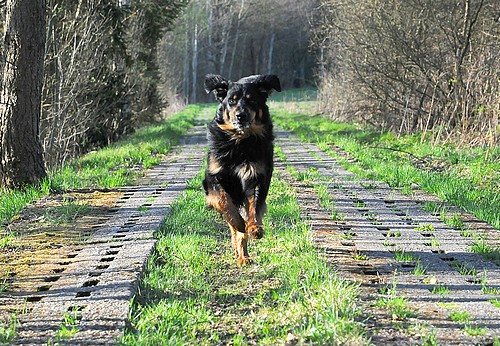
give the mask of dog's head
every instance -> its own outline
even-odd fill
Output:
[[[207,93],[213,92],[216,98],[220,102],[215,119],[220,128],[239,134],[243,134],[252,129],[252,126],[262,124],[262,118],[267,112],[266,101],[273,89],[279,92],[281,91],[280,81],[276,75],[255,75],[243,78],[235,82],[229,81],[218,75],[207,75],[204,84]]]

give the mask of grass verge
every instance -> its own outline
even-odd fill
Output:
[[[333,156],[339,157],[341,163],[348,169],[363,177],[385,181],[392,187],[402,187],[404,191],[410,192],[415,183],[422,189],[435,194],[449,203],[458,206],[500,229],[500,213],[498,207],[500,203],[500,149],[462,149],[450,147],[437,147],[428,142],[422,141],[420,136],[416,135],[397,137],[389,133],[370,131],[354,124],[339,123],[319,116],[310,116],[298,113],[292,114],[277,108],[272,111],[275,122],[280,126],[294,132],[303,140],[313,142]],[[334,147],[336,145],[358,161],[351,163],[339,156]]]
[[[0,223],[9,222],[22,208],[36,199],[46,195],[53,191],[68,190],[82,188],[110,188],[127,185],[141,175],[141,169],[146,169],[159,162],[163,156],[175,145],[184,133],[193,125],[195,116],[200,112],[200,105],[192,105],[159,124],[141,129],[126,138],[98,151],[91,152],[71,162],[65,166],[49,173],[49,178],[38,187],[31,187],[21,190],[0,190]],[[0,233],[0,238],[4,236]]]
[[[196,178],[185,193],[172,207],[172,211],[159,233],[156,251],[150,260],[140,287],[140,294],[135,299],[130,319],[132,326],[121,341],[125,345],[165,344],[172,345],[195,344],[203,345],[218,344],[244,345],[251,344],[302,344],[361,345],[367,343],[361,324],[356,321],[360,313],[356,304],[358,290],[357,286],[339,278],[318,254],[312,243],[309,226],[299,219],[299,208],[292,188],[281,178],[274,176],[269,197],[269,212],[264,224],[268,232],[261,241],[250,243],[249,251],[254,260],[252,265],[240,267],[236,265],[230,246],[228,229],[216,213],[206,209],[201,184],[201,177]]]

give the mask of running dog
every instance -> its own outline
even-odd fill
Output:
[[[229,81],[218,75],[206,75],[204,86],[207,93],[213,92],[219,103],[214,119],[208,124],[208,141],[209,145],[206,174],[203,184],[206,194],[207,205],[217,210],[228,224],[231,232],[231,243],[236,255],[236,259],[239,264],[247,264],[251,262],[247,249],[248,236],[259,240],[264,234],[262,220],[267,208],[266,202],[273,170],[273,127],[266,101],[272,90],[281,91],[280,81],[276,75],[253,75],[234,82]]]

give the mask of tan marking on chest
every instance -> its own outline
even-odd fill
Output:
[[[215,157],[211,155],[209,159],[208,165],[208,169],[209,173],[214,174],[214,175],[219,173],[222,169],[222,167],[220,163]]]
[[[256,163],[243,163],[236,167],[235,171],[239,178],[243,181],[250,180],[255,178],[260,174],[264,174],[265,172],[265,168],[263,164],[258,162]]]

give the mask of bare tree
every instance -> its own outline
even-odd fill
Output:
[[[5,28],[3,38],[5,60],[2,73],[0,101],[0,173],[1,185],[5,187],[17,187],[29,184],[36,184],[46,176],[42,152],[42,148],[39,138],[39,130],[45,39],[45,0],[7,0],[6,11]]]
[[[499,99],[499,25],[497,18],[500,8],[498,1],[489,0],[471,1],[398,0],[361,2],[350,0],[323,0],[315,32],[316,47],[323,52],[321,88],[320,93],[325,111],[346,118],[359,118],[378,126],[402,132],[429,131],[436,129],[436,135],[445,138],[452,135],[468,142],[495,143],[498,139]],[[475,138],[470,137],[472,133],[476,133]]]
[[[62,165],[70,159],[93,148],[104,146],[133,131],[137,124],[143,124],[155,119],[166,100],[161,99],[158,92],[159,75],[157,55],[157,42],[185,4],[183,0],[136,1],[94,0],[84,0],[72,1],[50,0],[48,6],[48,16],[43,105],[41,136],[45,150],[47,166],[52,167]]]
[[[308,0],[299,2],[290,0],[192,0],[174,30],[163,40],[162,57],[171,63],[164,66],[163,76],[169,76],[168,84],[183,94],[192,102],[208,100],[199,83],[193,83],[195,79],[208,73],[218,73],[234,80],[244,75],[260,73],[274,73],[280,75],[280,79],[285,87],[298,86],[313,82],[314,57],[309,50],[309,36],[310,28],[309,21],[317,0]],[[187,57],[197,56],[196,64],[187,63]]]

